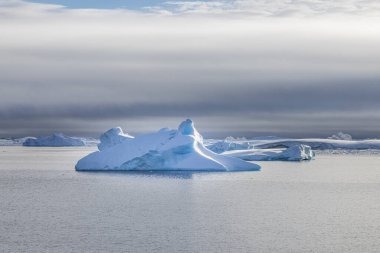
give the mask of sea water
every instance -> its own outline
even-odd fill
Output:
[[[318,154],[315,160],[308,162],[259,162],[263,169],[258,172],[207,173],[167,172],[112,173],[76,172],[73,167],[78,159],[91,152],[95,148],[52,148],[0,147],[0,252],[324,252],[380,252],[380,155],[362,154]]]

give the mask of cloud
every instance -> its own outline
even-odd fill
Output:
[[[158,7],[159,14],[151,11],[71,9],[58,5],[37,4],[21,1],[0,1],[0,122],[0,135],[21,135],[46,133],[58,130],[76,134],[95,134],[117,124],[125,124],[130,132],[155,130],[166,122],[172,127],[184,117],[194,117],[206,133],[228,134],[283,133],[289,135],[331,134],[339,130],[363,136],[373,135],[379,123],[378,102],[380,75],[380,24],[371,13],[377,10],[362,7],[363,1],[340,1],[341,5],[324,1],[262,1],[170,2]],[[376,6],[376,1],[368,2],[366,6]]]
[[[299,16],[305,17],[316,16],[342,15],[365,16],[370,16],[377,17],[380,13],[380,5],[379,1],[373,0],[343,0],[337,1],[315,0],[229,0],[223,1],[168,1],[158,6],[151,7],[152,10],[159,10],[169,12],[175,14],[232,14],[234,15],[239,14],[270,17]]]

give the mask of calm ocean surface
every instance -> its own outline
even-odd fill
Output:
[[[0,252],[277,252],[375,252],[380,252],[380,155],[320,155],[312,162],[258,162],[263,167],[261,172],[209,173],[148,173],[107,173],[75,172],[74,167],[77,160],[95,148],[44,148],[0,147]]]

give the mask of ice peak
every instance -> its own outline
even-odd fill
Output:
[[[183,135],[195,135],[197,132],[194,126],[194,124],[192,120],[191,119],[187,119],[181,123],[178,128],[178,132],[182,134]]]
[[[124,133],[121,127],[114,127],[110,129],[106,132],[106,133],[118,135],[120,134],[124,134]]]
[[[103,132],[102,137],[103,135],[112,136],[116,136],[118,135],[127,137],[132,138],[134,137],[128,134],[129,133],[124,133],[123,129],[120,127],[114,127],[108,130],[104,133]]]
[[[98,145],[98,149],[101,150],[108,148],[121,143],[129,139],[133,139],[134,137],[126,133],[124,133],[122,128],[120,127],[114,127],[103,133],[100,137],[100,142]]]

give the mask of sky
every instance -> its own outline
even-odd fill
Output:
[[[355,138],[380,138],[380,2],[376,0],[242,0],[208,1],[88,1],[38,1],[0,0],[0,137],[38,136],[58,132],[78,136],[97,136],[111,127],[120,126],[128,133],[138,134],[157,130],[163,127],[175,128],[183,119],[192,118],[201,134],[210,138],[274,135],[286,137],[327,137],[339,131],[350,133]]]
[[[107,9],[122,8],[134,10],[140,10],[146,7],[155,6],[160,5],[165,3],[167,1],[159,0],[105,0],[101,1],[97,0],[48,0],[40,1],[31,1],[30,2],[50,4],[57,4],[65,6],[71,8],[98,8]]]

